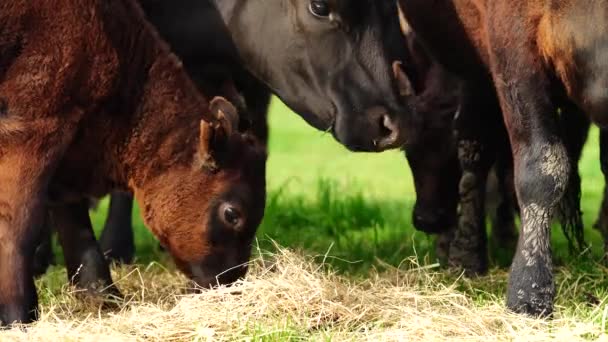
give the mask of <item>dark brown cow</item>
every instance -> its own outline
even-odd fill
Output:
[[[401,18],[409,54],[402,64],[408,78],[407,82],[413,85],[416,94],[409,101],[418,114],[426,118],[419,134],[420,139],[407,145],[405,149],[413,175],[417,198],[413,213],[413,223],[416,228],[428,233],[450,234],[447,230],[460,224],[458,238],[441,238],[442,244],[453,242],[451,257],[448,261],[453,266],[464,267],[468,273],[484,273],[487,269],[487,251],[485,247],[485,205],[477,210],[467,210],[467,203],[483,203],[488,201],[476,196],[490,195],[494,199],[492,233],[493,245],[514,246],[517,238],[514,222],[516,208],[513,189],[511,152],[503,125],[495,141],[498,151],[494,164],[493,188],[489,192],[477,191],[472,193],[465,187],[458,191],[461,173],[457,149],[457,138],[470,127],[458,123],[462,117],[456,114],[461,100],[475,101],[476,95],[465,92],[458,77],[447,72],[426,50],[417,39],[405,19]],[[589,126],[588,119],[580,115],[561,115],[560,120],[573,163],[573,172],[568,193],[560,205],[562,226],[573,247],[580,247],[584,244],[582,217],[580,209],[580,180],[577,166]],[[497,102],[492,114],[500,117],[500,109]],[[480,170],[473,169],[479,178],[486,177]],[[447,247],[443,246],[440,254],[447,255]],[[563,112],[576,113],[572,108],[565,108]],[[463,209],[457,214],[458,201]],[[459,125],[460,131],[454,129],[454,125]]]
[[[574,107],[583,111],[600,124],[608,123],[608,94],[606,87],[608,80],[608,60],[605,56],[608,15],[608,2],[601,0],[588,2],[545,0],[524,1],[442,0],[435,1],[417,0],[399,0],[404,14],[413,29],[443,66],[462,77],[470,84],[490,89],[495,85],[513,150],[515,185],[522,214],[522,231],[512,266],[507,299],[507,306],[515,311],[538,315],[552,314],[555,289],[553,280],[550,244],[550,219],[568,184],[571,171],[568,151],[561,136],[556,108]],[[484,136],[497,131],[483,124],[484,112],[462,111],[478,127],[466,149],[470,155],[483,154]]]
[[[233,281],[245,272],[246,267],[237,267],[247,261],[252,239],[263,215],[265,198],[265,149],[252,137],[235,132],[238,123],[234,107],[222,97],[206,102],[190,80],[180,63],[145,20],[139,8],[130,0],[79,0],[37,1],[18,0],[0,3],[0,96],[3,107],[0,123],[0,274],[0,321],[5,324],[30,321],[36,318],[37,300],[31,268],[36,239],[46,205],[50,208],[50,220],[57,226],[65,253],[69,277],[86,289],[111,284],[108,270],[93,235],[84,198],[100,196],[115,188],[133,191],[148,226],[173,256],[178,266],[202,286]],[[231,268],[229,273],[217,274]]]
[[[407,99],[420,117],[424,117],[423,124],[418,130],[420,139],[406,145],[405,150],[413,175],[417,198],[413,214],[413,223],[417,229],[430,233],[448,234],[439,240],[438,253],[447,257],[448,244],[450,252],[447,260],[450,265],[462,267],[470,274],[486,273],[488,266],[488,256],[485,223],[485,185],[489,170],[494,165],[499,182],[497,188],[501,203],[497,206],[493,230],[493,238],[508,246],[516,235],[513,219],[514,210],[508,189],[510,174],[510,149],[504,127],[496,118],[500,118],[500,109],[494,96],[480,97],[458,77],[442,67],[420,42],[405,20],[401,18],[402,27],[408,46],[408,56],[401,66],[407,75],[401,75],[400,80],[413,87],[415,95]],[[476,155],[469,157],[458,144],[468,137],[471,123],[466,116],[460,115],[463,105],[466,110],[486,110],[489,118],[485,121],[494,124],[496,133],[487,137],[487,146],[496,152],[486,154],[484,159],[471,161]],[[466,182],[459,184],[464,169]],[[483,90],[490,95],[493,89]]]

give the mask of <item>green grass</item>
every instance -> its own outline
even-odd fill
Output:
[[[270,119],[271,131],[268,167],[268,198],[266,215],[258,234],[259,244],[264,248],[271,248],[275,242],[282,246],[305,250],[307,253],[324,255],[329,251],[331,262],[341,271],[365,274],[371,265],[378,265],[379,260],[390,265],[398,265],[405,258],[414,254],[433,262],[433,238],[412,229],[411,214],[415,198],[411,174],[402,151],[391,151],[379,154],[349,152],[328,134],[314,130],[277,100],[272,103]],[[591,228],[598,211],[604,183],[598,160],[597,130],[593,130],[581,161],[583,197],[582,204],[587,240],[592,246],[586,254],[598,259],[602,252],[602,241],[599,233]],[[139,214],[136,210],[134,216],[138,260],[145,263],[165,257],[158,251],[156,241],[142,224]],[[575,258],[568,253],[567,244],[559,226],[553,228],[554,253],[558,263],[569,263]],[[97,231],[103,226],[107,201],[103,201],[92,217]],[[508,253],[494,253],[492,257],[496,265],[509,265]]]

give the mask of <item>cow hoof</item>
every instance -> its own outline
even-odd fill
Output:
[[[447,265],[449,258],[449,253],[450,243],[453,237],[453,231],[448,231],[450,232],[439,234],[437,237],[435,243],[435,250],[436,256],[439,261],[442,265]]]
[[[119,289],[113,284],[109,284],[105,281],[97,280],[98,281],[86,283],[80,282],[74,286],[79,290],[76,292],[78,299],[98,305],[104,309],[112,309],[117,308],[124,298]]]
[[[31,323],[38,319],[38,312],[37,307],[31,308],[27,308],[27,306],[21,305],[4,305],[0,304],[0,328],[9,328],[14,325]]]
[[[83,254],[81,260],[82,264],[70,279],[78,289],[82,289],[87,296],[108,298],[109,299],[113,298],[114,299],[123,297],[113,283],[108,265],[105,259],[96,247],[89,250]]]
[[[518,289],[514,294],[510,293],[508,294],[507,303],[507,308],[516,313],[523,314],[533,317],[540,318],[551,318],[553,314],[553,291],[542,291],[542,289],[536,289],[530,290]]]
[[[520,260],[516,257],[511,272],[507,294],[507,308],[515,312],[535,317],[551,317],[553,312],[553,304],[555,293],[555,288],[551,271],[551,268],[537,264],[522,264]]]
[[[464,271],[465,276],[470,277],[474,277],[487,274],[488,270],[488,263],[487,256],[484,256],[485,253],[478,253],[455,248],[453,243],[449,251],[449,255],[448,264],[450,268],[458,269]]]

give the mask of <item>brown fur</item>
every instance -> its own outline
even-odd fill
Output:
[[[606,102],[608,83],[606,67],[608,56],[608,39],[605,35],[608,31],[608,2],[601,0],[594,0],[586,2],[583,6],[576,1],[545,1],[541,19],[538,26],[538,34],[537,39],[540,52],[547,64],[554,68],[556,75],[562,83],[569,97],[580,107],[584,109],[595,120],[601,124],[608,124],[608,118],[605,112],[608,107]]]
[[[242,187],[255,194],[264,192],[265,149],[251,138],[234,133],[227,122],[216,118],[217,113],[210,113],[208,103],[198,92],[178,61],[145,21],[138,7],[130,0],[14,0],[0,3],[0,99],[6,103],[4,116],[0,117],[0,270],[0,311],[5,307],[24,305],[29,294],[19,293],[24,287],[17,276],[30,256],[35,233],[29,228],[39,224],[45,197],[60,202],[105,194],[115,188],[133,191],[140,204],[147,225],[166,245],[180,264],[200,262],[216,248],[209,243],[207,228],[215,214],[207,208],[218,196],[235,187]],[[213,172],[201,167],[200,161],[212,154],[219,168]],[[256,208],[249,219],[255,228],[261,219],[261,210]],[[201,127],[212,127],[213,134],[201,135]],[[27,320],[24,316],[9,314],[8,319]],[[222,110],[232,110],[224,99]],[[264,203],[249,203],[258,208]]]
[[[575,0],[400,0],[403,15],[417,36],[421,37],[442,64],[469,82],[478,86],[496,89],[513,148],[515,180],[519,203],[522,210],[522,231],[510,278],[507,305],[516,311],[539,315],[551,315],[555,290],[551,270],[549,219],[566,188],[570,171],[568,152],[563,143],[556,114],[558,108],[566,108],[573,104],[588,115],[596,122],[604,125],[608,123],[608,0],[579,1]],[[477,128],[476,133],[487,128]],[[433,15],[440,17],[432,21]]]

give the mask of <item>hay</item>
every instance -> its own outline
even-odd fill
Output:
[[[338,275],[308,258],[288,250],[280,250],[275,254],[257,258],[247,279],[235,285],[188,296],[176,284],[187,284],[181,276],[156,264],[143,268],[119,268],[114,270],[114,278],[124,294],[130,296],[114,311],[101,311],[89,301],[79,300],[68,286],[55,295],[41,291],[49,305],[43,305],[39,322],[29,326],[0,332],[0,341],[169,341],[242,340],[263,339],[274,340],[297,339],[330,340],[411,341],[415,340],[434,341],[457,340],[478,341],[519,339],[529,341],[554,339],[565,341],[605,338],[602,334],[608,312],[605,306],[599,306],[587,321],[558,313],[554,321],[537,320],[509,313],[504,308],[502,298],[479,302],[456,290],[455,284],[442,284],[440,275],[429,268],[409,267],[406,271],[394,269],[378,274],[373,272],[366,280],[355,280]]]

